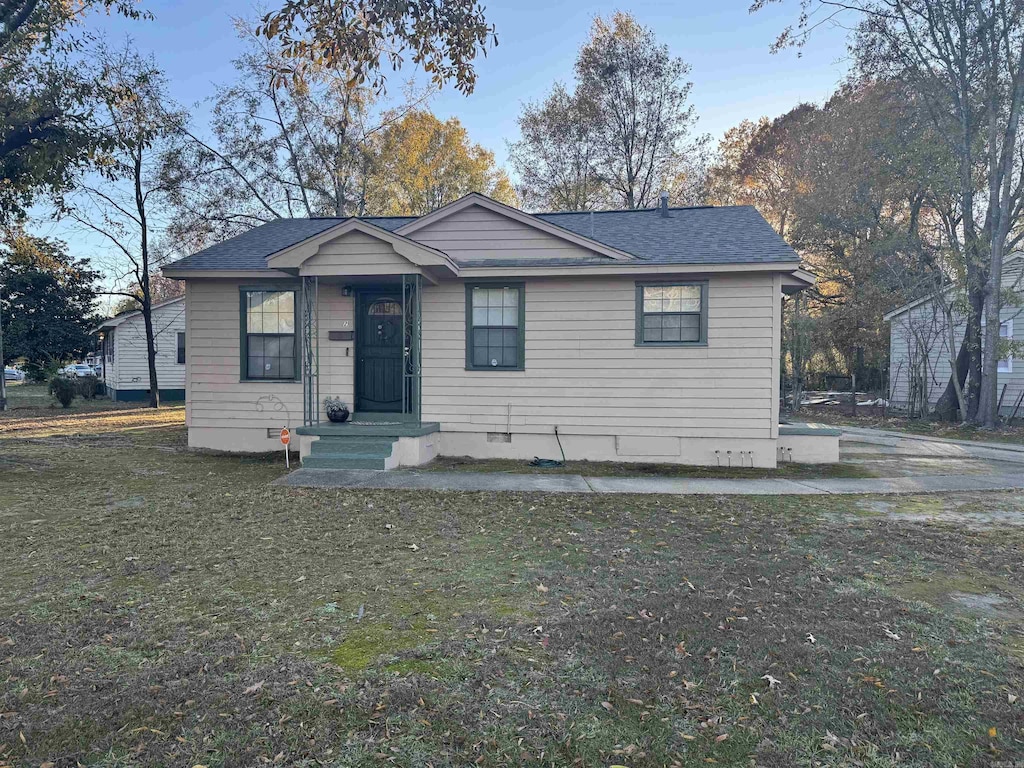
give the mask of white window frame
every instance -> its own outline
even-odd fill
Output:
[[[999,359],[997,365],[997,371],[1000,373],[1013,373],[1013,357],[1011,353],[1007,358]],[[1014,337],[1013,332],[1013,320],[1010,319],[1000,322],[1000,332],[1006,326],[1006,337],[1000,333],[1000,337],[1012,341]]]
[[[1013,318],[1000,321],[1000,338],[1004,338],[1011,341],[1014,339],[1013,330]],[[1013,357],[1011,353],[1007,358],[1001,358],[997,360],[997,373],[1013,373]],[[985,317],[982,317],[982,336],[984,340],[984,329],[988,326]],[[1006,328],[1006,336],[1001,335],[1004,327]]]

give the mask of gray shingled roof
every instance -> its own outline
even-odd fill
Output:
[[[763,263],[799,261],[799,256],[772,228],[753,206],[726,206],[717,207],[669,208],[667,218],[657,209],[536,214],[538,218],[649,261],[686,264]]]
[[[633,255],[639,260],[664,264],[788,263],[800,261],[798,256],[752,206],[731,206],[724,207],[670,208],[666,218],[658,209],[535,214],[539,219]],[[277,219],[168,265],[170,269],[207,270],[245,270],[266,268],[265,257],[317,235],[345,220],[340,218]],[[364,217],[364,221],[391,232],[416,217]],[[483,262],[486,266],[543,265],[538,260],[501,259]],[[581,259],[558,259],[558,265],[580,265],[607,262],[604,257]],[[477,266],[476,262],[461,262],[467,266]]]

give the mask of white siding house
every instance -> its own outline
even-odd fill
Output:
[[[778,420],[782,296],[813,283],[795,254],[752,207],[727,207],[530,215],[475,194],[421,218],[312,219],[276,221],[164,268],[165,275],[186,281],[187,354],[187,421],[191,446],[236,451],[272,451],[281,426],[299,427],[301,451],[310,466],[391,466],[422,463],[437,454],[528,459],[538,455],[575,459],[773,466],[789,450]],[[346,464],[342,448],[358,435],[390,441],[383,464],[370,462],[362,449]],[[327,396],[343,398],[355,412],[349,424],[327,425],[318,403]]]
[[[890,403],[895,409],[921,411],[933,409],[947,387],[951,374],[949,329],[941,303],[933,297],[927,297],[903,306],[885,315],[884,319],[890,322]],[[1017,295],[1017,303],[1004,302],[1000,312],[1000,338],[1024,343],[1024,256],[1016,254],[1005,261],[1001,280],[1005,296]],[[1024,360],[1015,360],[1011,349],[998,362],[997,390],[1001,399],[1000,414],[1010,415],[1024,391]],[[954,312],[954,333],[953,356],[957,353],[965,335],[966,319]],[[1024,404],[1017,414],[1024,415]]]
[[[148,400],[150,386],[145,329],[142,312],[130,311],[116,316],[106,321],[93,331],[99,335],[101,360],[103,368],[102,379],[106,394],[116,401]],[[186,376],[186,297],[182,296],[154,305],[152,314],[156,346],[157,379],[162,400],[184,400]]]

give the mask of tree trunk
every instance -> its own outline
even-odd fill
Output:
[[[978,412],[982,375],[981,328],[981,319],[984,308],[985,296],[984,289],[970,291],[969,297],[969,307],[965,339],[971,340],[968,350],[969,357],[967,385],[965,392],[968,413],[961,415],[962,420],[976,421]]]
[[[142,312],[145,326],[147,345],[147,358],[149,374],[150,388],[149,406],[153,408],[160,408],[159,388],[156,364],[156,352],[155,335],[153,330],[151,298],[147,296],[144,301]]]
[[[150,389],[149,405],[153,408],[159,408],[160,404],[158,379],[156,364],[156,343],[152,320],[152,297],[150,279],[150,256],[148,248],[148,225],[146,199],[142,185],[143,176],[142,155],[142,148],[138,147],[134,156],[135,200],[140,232],[140,247],[141,269],[139,276],[139,282],[142,295],[142,312],[145,326]]]
[[[933,412],[936,417],[942,420],[949,421],[956,420],[958,405],[958,398],[955,385],[951,374],[950,380],[938,401]],[[956,359],[956,367],[955,374],[958,378],[958,384],[963,393],[968,376],[970,357],[970,338],[967,334],[960,346]],[[965,420],[966,414],[960,413],[960,420]]]

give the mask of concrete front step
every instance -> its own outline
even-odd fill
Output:
[[[356,455],[334,456],[315,456],[311,455],[302,460],[302,467],[313,469],[363,469],[382,470],[386,469],[386,462],[388,457],[380,456],[364,456]]]
[[[330,469],[386,469],[387,463],[393,452],[396,438],[387,436],[346,434],[344,435],[324,435],[310,445],[310,453],[303,460],[302,465],[307,468]]]
[[[310,449],[312,455],[348,453],[381,453],[390,456],[396,439],[388,437],[322,437],[312,443]]]

